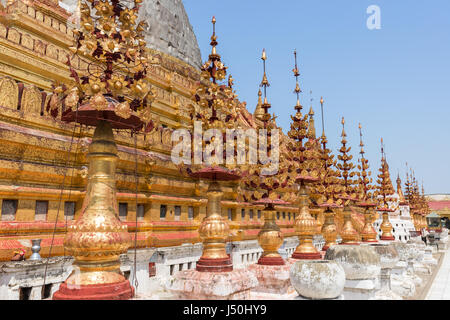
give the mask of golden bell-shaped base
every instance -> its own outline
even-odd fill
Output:
[[[342,243],[343,244],[358,244],[359,236],[358,232],[355,230],[351,217],[351,210],[349,206],[345,206],[343,211],[344,221],[341,233]]]
[[[392,225],[389,220],[389,216],[388,212],[383,212],[382,216],[383,218],[381,226],[382,234],[380,238],[382,240],[391,240],[389,241],[395,240],[394,236],[392,234]]]
[[[324,239],[325,239],[325,244],[321,250],[326,251],[329,247],[333,245],[337,245],[336,238],[337,240],[337,230],[336,225],[334,221],[334,212],[330,209],[328,209],[324,212],[325,216],[325,221],[321,231]]]
[[[263,210],[264,218],[264,225],[262,229],[258,234],[257,238],[259,244],[263,250],[262,255],[258,261],[258,264],[263,265],[284,265],[285,263],[281,256],[278,252],[278,249],[282,246],[283,242],[283,237],[282,233],[276,223],[275,217],[276,215],[276,211],[272,206],[268,206]]]
[[[89,169],[87,191],[83,202],[82,215],[73,225],[69,226],[64,243],[67,253],[75,257],[74,270],[62,287],[64,292],[55,292],[54,299],[88,298],[93,299],[102,299],[131,298],[133,291],[128,282],[121,273],[119,255],[127,252],[131,242],[131,237],[127,230],[127,226],[122,224],[118,218],[118,213],[115,183],[115,173],[117,158],[117,150],[111,126],[108,122],[100,121],[94,133],[93,140],[89,147]],[[119,288],[121,297],[114,296],[114,291],[108,294],[100,293],[103,289],[111,287]]]
[[[378,242],[377,239],[377,233],[373,226],[372,221],[371,213],[369,208],[366,208],[364,214],[364,219],[365,217],[364,224],[365,222],[364,227],[361,233],[362,241],[365,242]]]
[[[292,256],[293,259],[321,259],[321,254],[313,244],[313,236],[316,234],[317,226],[316,220],[310,214],[308,205],[309,203],[307,190],[302,180],[300,185],[299,196],[300,203],[299,206],[300,210],[298,215],[295,220],[295,228],[298,233],[300,242]]]
[[[207,193],[208,200],[207,207],[207,214],[199,228],[199,233],[203,243],[203,252],[201,257],[197,264],[196,271],[207,272],[224,272],[233,270],[232,262],[229,256],[226,252],[226,243],[229,233],[229,226],[227,220],[222,217],[221,206],[221,201],[223,193],[219,184],[217,181],[210,181]]]

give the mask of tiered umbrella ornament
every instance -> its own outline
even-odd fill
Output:
[[[360,207],[364,208],[364,226],[361,235],[363,242],[377,242],[377,233],[373,226],[372,221],[373,210],[377,206],[373,199],[373,190],[376,188],[372,184],[371,171],[369,171],[369,161],[365,157],[364,144],[362,138],[362,127],[359,123],[360,137],[360,157],[358,166],[359,172],[357,172],[358,176],[358,180],[360,195],[361,202],[359,204]]]
[[[265,164],[260,161],[254,165],[249,164],[245,175],[242,181],[243,189],[253,190],[244,196],[246,202],[252,202],[259,205],[264,205],[263,213],[264,217],[264,225],[262,229],[258,234],[258,241],[263,250],[262,254],[258,261],[259,265],[283,265],[286,263],[277,251],[283,243],[283,235],[275,220],[276,216],[275,206],[289,204],[281,199],[278,191],[288,186],[289,176],[287,162],[284,155],[280,153],[278,149],[272,147],[272,141],[275,137],[272,134],[272,130],[280,130],[276,126],[275,121],[275,117],[268,112],[271,106],[267,98],[267,89],[270,85],[266,73],[266,64],[267,56],[265,50],[263,50],[262,57],[264,71],[262,81],[260,85],[263,89],[264,93],[264,100],[260,107],[263,111],[259,117],[263,124],[263,128],[267,133],[267,140],[264,144],[260,139],[258,147],[259,152],[266,152],[269,158],[279,158],[278,171],[273,167],[271,162]]]
[[[53,95],[47,106],[52,115],[56,116],[63,105],[62,121],[77,122],[96,127],[100,121],[107,121],[116,129],[127,129],[137,131],[143,128],[147,131],[152,129],[152,115],[149,107],[156,97],[146,77],[149,63],[154,63],[154,58],[148,58],[145,49],[146,44],[143,33],[147,24],[143,21],[136,23],[139,7],[142,0],[129,1],[106,0],[102,1],[86,0],[81,2],[80,29],[74,29],[75,43],[69,50],[82,61],[86,61],[87,68],[83,70],[77,70],[74,64],[75,59],[68,57],[68,63],[73,81],[70,85],[64,84],[56,84]]]
[[[325,220],[321,230],[321,232],[326,242],[321,250],[326,251],[331,246],[337,244],[337,230],[335,222],[335,212],[332,210],[342,208],[342,200],[339,196],[343,187],[342,186],[339,177],[339,172],[336,167],[336,160],[330,149],[327,148],[327,138],[325,134],[323,117],[324,119],[323,105],[324,101],[321,97],[322,123],[323,131],[320,139],[322,144],[321,159],[322,171],[321,178],[318,185],[318,189],[323,197],[323,202],[319,206],[325,209]]]
[[[135,291],[121,273],[119,256],[127,251],[132,241],[126,226],[119,221],[116,196],[115,173],[117,158],[117,147],[114,141],[113,129],[129,130],[135,133],[141,130],[150,131],[155,125],[150,110],[151,103],[155,97],[146,79],[147,70],[149,62],[145,50],[145,43],[143,34],[145,22],[136,22],[140,1],[129,2],[113,0],[94,1],[81,0],[80,28],[73,31],[75,36],[75,43],[70,49],[77,58],[87,63],[87,70],[76,70],[72,63],[75,59],[68,57],[68,64],[73,81],[68,84],[54,84],[54,92],[47,106],[53,116],[57,118],[59,110],[63,110],[61,119],[66,122],[74,122],[88,126],[96,127],[88,152],[89,168],[87,189],[83,204],[81,217],[72,225],[68,227],[64,245],[67,253],[75,258],[74,271],[54,295],[53,299],[130,299]]]
[[[382,212],[382,222],[381,226],[382,234],[380,238],[382,240],[392,241],[396,239],[394,237],[392,234],[392,225],[389,220],[389,212],[394,212],[389,206],[389,202],[393,200],[392,196],[395,192],[390,178],[389,167],[385,156],[383,143],[383,139],[381,139],[381,154],[382,152],[381,166],[379,170],[380,174],[378,175],[377,184],[377,189],[374,193],[374,197],[378,197],[378,206],[377,211]]]
[[[220,82],[226,79],[226,67],[222,62],[216,48],[218,44],[215,29],[216,20],[214,16],[212,20],[213,30],[211,41],[212,50],[208,60],[201,68],[201,78],[194,99],[197,103],[192,105],[191,116],[193,123],[197,122],[201,124],[202,128],[215,130],[210,139],[201,139],[201,145],[193,145],[194,164],[189,167],[180,166],[193,178],[210,181],[207,193],[208,198],[206,215],[199,228],[199,233],[203,243],[203,253],[196,265],[196,270],[200,272],[227,272],[233,270],[232,260],[226,252],[226,242],[229,236],[229,223],[222,215],[221,201],[223,194],[221,184],[225,181],[233,181],[241,179],[241,173],[237,170],[231,170],[236,168],[236,164],[223,163],[225,152],[223,148],[225,132],[226,128],[236,128],[237,110],[236,96],[232,89],[233,81],[231,75],[225,84]],[[197,157],[202,160],[200,164],[195,162]],[[198,140],[194,138],[194,143]]]
[[[297,102],[294,108],[296,112],[294,116],[291,116],[292,122],[288,135],[290,139],[288,143],[287,148],[292,170],[295,175],[295,181],[290,181],[290,183],[296,183],[299,188],[298,194],[299,204],[299,213],[295,220],[295,228],[299,236],[300,243],[291,257],[294,259],[320,259],[321,255],[313,244],[313,237],[317,231],[317,222],[311,215],[309,211],[310,198],[307,186],[310,186],[319,180],[319,176],[321,168],[320,158],[320,154],[314,146],[313,139],[305,141],[308,136],[308,114],[303,115],[301,111],[303,107],[300,103],[299,95],[301,91],[298,80],[300,74],[298,69],[296,52],[294,52],[295,64],[293,71],[296,80],[296,84],[294,92],[297,97]]]
[[[341,141],[342,145],[339,151],[341,154],[337,156],[340,161],[337,166],[340,171],[341,180],[343,187],[341,196],[340,196],[343,201],[344,207],[343,216],[344,214],[344,222],[341,233],[342,244],[358,244],[359,234],[355,229],[351,217],[351,210],[350,205],[358,200],[357,195],[356,181],[353,177],[357,174],[352,170],[356,167],[351,161],[353,156],[349,154],[351,147],[347,147],[347,142],[345,128],[345,121],[342,117],[342,127]]]

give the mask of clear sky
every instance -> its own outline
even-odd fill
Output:
[[[359,151],[359,137],[358,122],[362,124],[366,154],[374,177],[380,165],[380,138],[383,137],[393,184],[399,172],[404,183],[407,162],[414,169],[419,182],[423,179],[426,193],[450,193],[450,0],[417,1],[403,0],[323,0],[319,1],[293,0],[266,1],[246,0],[183,0],[201,50],[203,62],[210,52],[211,19],[214,14],[217,20],[218,51],[235,81],[235,89],[241,101],[246,101],[248,110],[253,112],[256,104],[258,87],[262,77],[261,51],[265,47],[267,54],[267,73],[270,84],[268,96],[273,112],[278,115],[277,121],[285,133],[289,130],[290,118],[296,101],[293,92],[295,82],[292,71],[294,62],[293,51],[297,49],[301,76],[300,81],[303,92],[301,101],[308,112],[312,91],[317,133],[322,133],[319,97],[324,96],[325,130],[332,149],[336,154],[340,142],[341,116],[345,116],[348,139],[355,161]],[[378,5],[381,11],[381,30],[368,30],[366,23],[369,16],[366,11],[370,5]]]

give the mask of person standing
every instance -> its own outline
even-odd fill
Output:
[[[423,240],[426,245],[427,245],[427,238],[428,234],[429,234],[425,228],[423,228],[422,231],[422,242]]]

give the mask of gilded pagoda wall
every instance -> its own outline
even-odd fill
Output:
[[[63,241],[66,228],[80,215],[87,179],[87,150],[93,131],[56,120],[47,113],[46,107],[51,95],[51,86],[54,80],[69,82],[69,72],[66,64],[73,35],[66,22],[70,15],[52,0],[16,0],[0,13],[0,209],[7,201],[6,207],[17,201],[16,212],[13,217],[0,214],[0,260],[9,260],[17,248],[26,247],[27,256],[31,255],[30,238],[43,238],[41,256],[48,256],[54,233],[52,255],[64,255]],[[190,120],[188,112],[199,76],[199,71],[183,61],[163,53],[148,49],[150,54],[160,62],[150,68],[149,79],[158,96],[152,107],[154,114],[158,116],[163,127],[148,135],[138,135],[134,152],[135,138],[122,132],[115,133],[119,156],[116,177],[119,203],[127,203],[127,214],[123,218],[133,236],[136,229],[136,200],[144,211],[138,219],[137,236],[138,247],[161,247],[200,242],[197,228],[205,216],[206,204],[206,184],[181,176],[178,168],[170,161],[172,129],[189,126]],[[224,189],[223,215],[230,215],[232,236],[233,241],[254,240],[263,224],[262,217],[258,218],[258,211],[261,207],[236,202],[237,186],[229,183]],[[293,222],[297,207],[278,208],[280,212],[279,225],[286,236],[294,236]],[[46,218],[42,221],[36,221],[36,201],[48,201]],[[64,213],[66,202],[74,202],[74,215],[66,218]],[[72,61],[75,68],[85,68],[87,62],[74,57]],[[135,166],[136,162],[139,181],[136,197]],[[161,204],[166,206],[166,217],[160,218]],[[254,216],[250,220],[251,209]]]

